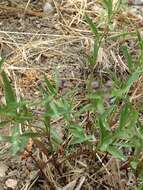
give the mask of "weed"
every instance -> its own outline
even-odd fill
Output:
[[[137,37],[140,50],[140,54],[137,65],[134,61],[126,46],[122,46],[122,51],[124,56],[127,61],[129,72],[126,81],[120,81],[116,75],[109,70],[110,79],[111,77],[113,82],[112,92],[110,96],[115,99],[109,107],[105,106],[104,98],[104,94],[95,93],[94,91],[90,91],[90,102],[92,102],[91,108],[94,104],[94,108],[96,116],[98,110],[98,122],[96,127],[99,128],[100,134],[100,139],[97,148],[102,151],[105,151],[120,159],[124,161],[129,159],[129,163],[132,168],[136,171],[136,176],[141,176],[142,172],[142,166],[141,168],[142,160],[140,157],[142,150],[141,146],[143,138],[142,137],[141,128],[142,124],[141,124],[139,115],[140,115],[142,109],[141,107],[137,110],[134,106],[130,98],[131,93],[131,89],[135,82],[139,80],[143,76],[142,55],[143,55],[142,50],[142,39],[139,32],[137,30]],[[89,60],[90,65],[92,65],[92,78],[90,78],[90,85],[94,79],[93,74],[98,55],[99,48],[104,44],[100,43],[99,47],[94,46],[94,50],[92,55]],[[94,34],[98,34],[99,33],[95,25],[89,18],[87,20]],[[108,3],[104,2],[108,8],[108,19],[111,20],[112,6],[110,0]],[[131,152],[131,156],[124,154],[124,147],[134,151]],[[112,125],[113,121],[118,114],[119,122]],[[95,38],[95,43],[99,45],[97,38]],[[101,42],[104,40],[104,35]]]

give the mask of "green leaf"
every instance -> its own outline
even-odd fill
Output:
[[[103,0],[103,6],[104,6],[108,13],[108,24],[110,24],[113,13],[113,4],[112,0]]]
[[[138,149],[138,150],[142,151],[142,147],[143,141],[142,137],[140,137],[136,135],[134,135],[130,140],[129,144],[130,146],[130,147],[134,148],[134,150]]]
[[[97,61],[99,50],[101,44],[99,43],[95,40],[94,43],[94,47],[92,55],[92,59],[95,61],[93,62],[94,64],[95,65]]]
[[[80,138],[82,137],[79,138],[77,137],[72,138],[71,144],[73,145],[76,144],[80,144],[87,141],[89,142],[95,140],[94,136],[90,135]]]
[[[130,88],[136,80],[140,79],[139,78],[143,73],[143,68],[139,68],[128,78],[125,89],[130,89]]]
[[[26,108],[25,110],[25,102],[15,102],[17,103],[12,103],[8,105],[4,105],[0,107],[0,116],[5,118],[6,122],[8,121],[13,123],[15,122],[20,123],[24,122],[28,120],[31,120],[33,117],[32,113],[29,110],[28,112]],[[19,112],[18,112],[15,110],[19,109]]]
[[[112,0],[103,0],[103,3],[106,8],[107,9],[109,14],[111,14],[113,9],[113,5]]]
[[[20,138],[26,137],[31,138],[42,137],[42,134],[37,132],[27,132],[23,133],[21,136],[20,134]]]
[[[139,78],[143,73],[143,68],[139,68],[133,73],[131,74],[133,75],[130,75],[126,83],[122,89],[114,89],[112,93],[112,95],[118,97],[122,97],[122,96],[127,94],[129,91],[134,82],[139,79]]]
[[[143,190],[143,184],[138,184],[137,186],[132,188],[131,190]]]
[[[17,101],[16,102],[16,97],[13,90],[9,80],[5,72],[3,70],[1,73],[4,85],[4,89],[6,102],[7,105],[16,103]]]
[[[51,96],[55,96],[56,94],[56,90],[52,84],[51,83],[45,75],[45,82],[47,86],[49,93]]]
[[[109,131],[107,122],[106,120],[102,118],[102,115],[99,119],[100,133],[100,144],[99,146],[101,151],[106,151],[108,147],[113,141],[114,140],[111,132]]]
[[[5,106],[0,107],[0,116],[3,117],[10,117],[11,118],[16,116],[16,112],[12,110],[16,110],[18,108],[17,105],[18,104],[10,104]]]
[[[11,141],[11,137],[9,136],[0,135],[0,141],[5,142],[3,141],[10,142]]]
[[[120,7],[121,3],[122,5],[122,0],[118,0],[114,6],[114,12],[118,11]]]
[[[1,121],[0,124],[0,128],[2,128],[10,122],[11,121],[7,120],[5,121]]]
[[[98,30],[96,26],[93,22],[91,18],[90,17],[89,18],[87,14],[85,17],[86,21],[89,25],[91,30],[95,35],[95,38],[99,40],[99,35]]]
[[[53,115],[57,115],[57,110],[54,100],[50,99],[52,98],[48,96],[46,97],[45,98],[44,105],[46,110],[45,115],[45,117],[52,117]]]
[[[133,61],[131,55],[128,50],[127,47],[128,46],[122,46],[121,49],[122,47],[122,51],[123,53],[125,58],[127,59],[128,67],[130,71],[133,71],[134,67]]]
[[[63,142],[63,140],[60,135],[56,130],[51,127],[49,128],[49,132],[48,136],[49,134],[49,139],[48,139],[52,149],[56,151],[58,150]]]
[[[0,72],[2,69],[2,67],[4,63],[4,60],[1,56],[0,59]]]
[[[110,40],[116,40],[121,39],[119,38],[126,40],[124,39],[128,39],[129,36],[132,37],[130,36],[134,37],[132,36],[136,37],[136,32],[122,32],[124,33],[114,34],[106,38]]]
[[[97,93],[95,94],[91,94],[88,96],[90,100],[92,109],[95,111],[95,110],[99,110],[97,111],[101,114],[103,114],[105,110],[103,100],[103,94],[101,93]]]
[[[141,51],[143,51],[143,38],[141,36],[139,31],[137,29],[136,31],[137,35],[140,47]]]
[[[130,109],[128,105],[126,104],[121,112],[120,119],[119,128],[122,129],[125,127],[128,120],[129,112],[130,114]]]
[[[92,104],[87,104],[85,105],[81,105],[81,108],[77,111],[76,112],[74,115],[76,117],[80,117],[81,115],[82,114],[92,110],[93,107]]]
[[[56,70],[54,78],[55,84],[55,88],[57,93],[60,87],[61,87],[62,81],[60,78],[58,70]]]
[[[19,129],[19,128],[20,127],[16,126],[12,128],[11,142],[11,146],[12,154],[15,155],[20,151],[24,151],[23,150],[27,145],[29,138],[29,136],[21,136]]]
[[[61,143],[62,145],[63,140],[62,139],[58,133],[58,132],[51,128],[50,131],[51,135],[51,139],[55,142],[60,145]]]
[[[84,131],[83,128],[76,124],[71,124],[73,125],[69,125],[67,126],[69,130],[72,135],[72,139],[71,144],[78,144],[82,143],[86,141],[92,141],[93,140],[93,136],[89,135],[87,136]]]
[[[123,138],[121,139],[128,138],[133,138],[135,131],[136,124],[138,117],[138,112],[134,110],[134,109],[130,103],[126,103],[122,109],[120,115],[120,119],[119,126],[115,132],[116,137],[119,138]]]
[[[111,154],[115,157],[123,161],[127,160],[126,159],[126,158],[123,154],[117,147],[113,146],[108,146],[107,151],[108,152]]]
[[[121,88],[123,86],[124,82],[125,81],[121,81],[117,76],[116,73],[110,70],[109,69],[107,73],[110,75],[112,81],[114,82],[114,86],[118,88]]]
[[[71,133],[74,137],[81,138],[85,137],[84,131],[83,128],[78,125],[72,124],[74,125],[69,125],[68,127]]]

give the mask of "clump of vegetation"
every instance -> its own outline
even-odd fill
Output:
[[[0,106],[0,118],[1,116],[0,128],[11,125],[11,136],[6,136],[0,135],[0,140],[10,142],[13,155],[23,152],[32,157],[37,165],[50,188],[56,188],[55,183],[64,184],[60,181],[53,182],[48,175],[45,174],[44,169],[47,164],[51,163],[52,167],[56,168],[58,175],[62,175],[62,173],[67,167],[67,161],[73,162],[81,155],[89,156],[91,160],[95,159],[100,160],[100,164],[106,169],[105,163],[112,156],[120,160],[120,171],[124,170],[128,173],[132,170],[137,181],[134,186],[135,189],[141,189],[143,172],[142,163],[143,162],[142,155],[143,134],[142,107],[143,103],[142,92],[142,86],[143,76],[143,40],[138,30],[136,30],[137,42],[140,52],[138,56],[134,58],[126,44],[126,37],[131,33],[125,33],[112,36],[108,35],[112,29],[112,21],[116,12],[120,7],[120,0],[114,6],[112,0],[104,0],[103,5],[107,13],[107,19],[104,30],[101,32],[91,18],[86,15],[85,20],[88,24],[93,34],[94,42],[93,50],[88,57],[88,76],[85,82],[86,88],[85,87],[84,97],[78,98],[78,88],[70,89],[65,93],[61,93],[60,79],[56,78],[53,84],[46,76],[45,79],[39,88],[41,95],[37,100],[30,101],[22,99],[18,101],[9,79],[3,68],[4,60],[1,60],[1,77],[3,85],[5,97],[5,104]],[[122,76],[111,68],[105,70],[103,78],[95,76],[100,51],[106,44],[118,41],[118,39],[124,39],[124,43],[120,46],[119,53],[125,59],[126,65],[125,71]],[[37,160],[33,157],[31,149],[26,148],[30,138],[34,144],[47,158],[47,162]],[[104,86],[104,78],[108,78],[112,84],[105,93]],[[95,87],[95,80],[98,80],[99,86]],[[90,162],[86,169],[91,170]]]

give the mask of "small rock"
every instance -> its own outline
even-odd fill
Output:
[[[4,190],[4,188],[2,184],[0,184],[0,190]]]
[[[2,104],[5,105],[6,105],[6,101],[4,96],[2,96],[1,99]]]
[[[128,3],[132,5],[143,5],[143,0],[128,0]]]
[[[8,188],[15,189],[17,185],[17,180],[13,179],[10,179],[6,180],[5,184]]]
[[[43,12],[46,13],[52,13],[54,10],[54,8],[51,3],[47,2],[46,2],[43,7]]]
[[[5,177],[6,173],[7,169],[8,171],[8,166],[2,163],[0,163],[0,177]]]

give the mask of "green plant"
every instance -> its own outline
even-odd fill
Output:
[[[108,17],[108,25],[110,26],[112,22],[113,18],[113,17],[119,9],[122,2],[122,0],[118,0],[118,1],[114,3],[114,1],[110,0],[103,0],[102,3],[103,3],[103,7],[106,9]]]
[[[42,91],[43,97],[31,103],[30,101],[23,100],[17,101],[15,94],[6,73],[2,69],[1,74],[3,80],[6,103],[6,105],[2,105],[0,109],[0,115],[2,119],[0,124],[1,128],[10,123],[12,130],[12,136],[6,136],[0,135],[0,141],[10,141],[12,148],[13,153],[15,154],[18,152],[23,150],[28,142],[28,138],[32,138],[34,142],[35,137],[36,138],[48,137],[48,143],[49,149],[47,151],[52,153],[58,151],[63,142],[63,140],[59,135],[53,128],[51,122],[54,120],[59,120],[63,119],[64,125],[64,129],[68,131],[67,140],[70,135],[70,142],[67,146],[73,145],[74,144],[78,144],[87,141],[92,141],[93,137],[86,134],[82,127],[74,121],[76,116],[74,116],[75,112],[73,109],[72,98],[75,94],[71,93],[60,97],[58,94],[58,86],[53,86],[49,80],[45,76],[45,82],[40,88],[41,93]],[[30,108],[31,106],[38,107],[43,111],[39,118],[33,114]],[[20,134],[20,127],[25,128],[27,125],[28,122],[28,130]],[[37,126],[33,124],[36,120],[43,122],[42,126]]]
[[[127,67],[128,65],[129,72],[126,77],[127,77],[126,81],[121,81],[117,75],[110,70],[108,73],[113,82],[112,92],[109,96],[114,100],[110,106],[105,106],[104,97],[104,93],[100,93],[92,91],[91,90],[89,98],[91,103],[91,106],[98,121],[96,124],[96,128],[99,128],[100,134],[100,140],[96,148],[102,151],[107,152],[120,159],[124,161],[128,159],[129,164],[135,172],[137,176],[142,176],[142,166],[141,168],[142,160],[140,163],[140,155],[143,150],[142,147],[143,139],[142,132],[142,123],[139,116],[142,109],[142,104],[137,110],[130,98],[131,93],[131,89],[136,81],[140,80],[143,75],[142,54],[143,56],[142,47],[142,39],[139,32],[137,30],[137,35],[140,51],[140,55],[138,61],[134,62],[132,57],[126,46],[122,46],[121,50],[127,62]],[[89,62],[92,67],[92,76],[90,79],[90,85],[94,80],[94,75],[93,77],[94,69],[96,64],[98,53],[99,48],[102,47],[103,43],[100,43],[99,47],[94,47],[93,55],[96,55],[90,57]],[[94,23],[88,18],[87,21],[92,30],[94,35],[99,33]],[[129,160],[129,156],[124,153],[124,149],[128,149],[133,150],[132,155]],[[111,19],[112,2],[109,1],[110,7],[108,4],[109,19]],[[115,128],[113,124],[113,121],[117,116],[119,123],[117,123]],[[98,38],[95,38],[95,43],[98,44]],[[103,42],[104,36],[102,36],[102,42]],[[106,43],[108,40],[106,38]],[[98,111],[98,116],[96,115]]]

